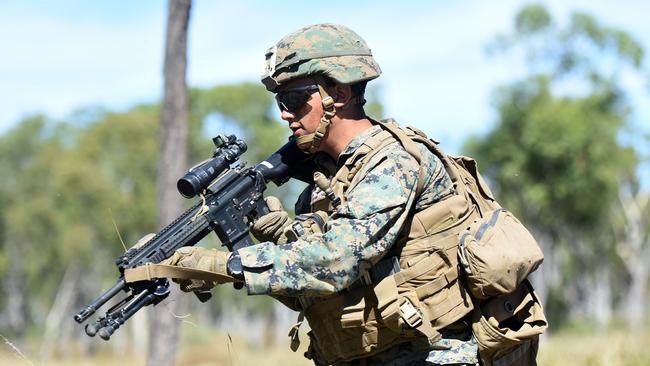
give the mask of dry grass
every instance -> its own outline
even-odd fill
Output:
[[[538,359],[540,366],[557,366],[562,365],[581,366],[650,366],[650,330],[634,335],[618,329],[605,334],[593,332],[564,332],[546,337],[542,342]],[[306,346],[304,341],[300,350],[295,353],[291,352],[286,345],[287,339],[276,340],[282,345],[268,348],[249,343],[238,337],[231,338],[226,334],[202,330],[201,332],[185,336],[177,358],[176,366],[275,366],[302,366],[311,365],[310,361],[303,358],[302,354]],[[35,366],[60,366],[77,365],[107,366],[111,365],[128,366],[146,365],[143,355],[101,353],[91,356],[82,356],[72,352],[66,356],[44,361],[35,357],[25,350],[21,350],[22,356],[5,343],[0,346],[0,365]]]
[[[189,333],[185,337],[177,359],[177,366],[213,366],[217,365],[234,366],[245,366],[249,365],[260,366],[297,366],[314,365],[303,357],[308,342],[305,334],[301,336],[302,343],[300,349],[294,353],[288,348],[288,337],[275,340],[277,345],[273,347],[264,347],[256,343],[248,342],[240,337],[232,337],[228,334],[218,333],[202,333],[196,334]]]
[[[562,366],[566,365],[579,366],[650,366],[650,331],[633,334],[619,330],[606,334],[594,332],[566,332],[546,337],[541,344],[538,358],[539,364],[543,366]]]

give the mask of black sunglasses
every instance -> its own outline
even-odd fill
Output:
[[[281,110],[294,114],[300,110],[311,97],[313,91],[318,90],[319,86],[314,84],[278,92],[275,97],[278,105]]]

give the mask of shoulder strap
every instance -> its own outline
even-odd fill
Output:
[[[478,207],[480,214],[483,215],[501,207],[495,200],[489,188],[478,171],[474,159],[462,156],[455,157],[448,155],[441,150],[437,143],[429,139],[418,129],[411,127],[407,127],[405,131],[414,133],[412,140],[425,144],[429,149],[433,153],[441,160],[446,171],[451,179],[457,194],[462,195],[469,201]]]
[[[440,159],[443,164],[443,166],[453,182],[456,183],[461,181],[460,176],[457,170],[457,166],[447,154],[439,147],[438,143],[430,139],[420,130],[414,127],[408,126],[406,128],[407,132],[412,132],[413,134],[411,138],[412,139],[427,146],[430,151]]]

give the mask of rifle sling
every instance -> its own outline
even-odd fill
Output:
[[[133,268],[125,269],[124,274],[124,278],[127,283],[142,281],[150,281],[155,278],[170,278],[188,280],[199,280],[210,281],[219,283],[234,282],[232,277],[213,272],[183,267],[159,264],[146,263],[145,265]]]

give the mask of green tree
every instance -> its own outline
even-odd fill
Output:
[[[546,261],[541,270],[540,292],[551,295],[547,308],[551,316],[557,319],[566,314],[582,316],[586,313],[607,320],[611,298],[609,282],[613,280],[612,267],[621,266],[613,248],[612,213],[618,209],[618,195],[622,181],[637,163],[635,152],[619,142],[631,108],[619,82],[620,73],[638,70],[643,60],[643,49],[631,36],[620,30],[604,26],[587,14],[574,13],[566,26],[559,26],[542,5],[528,5],[516,15],[513,34],[499,36],[491,47],[493,51],[523,50],[529,74],[524,79],[498,89],[494,101],[499,117],[496,125],[487,135],[469,140],[465,149],[479,158],[483,170],[495,186],[501,202],[534,228],[546,254]],[[599,307],[589,306],[589,300],[601,299]]]
[[[31,167],[39,150],[47,143],[43,137],[46,120],[45,116],[34,116],[24,120],[0,138],[0,173],[3,177],[3,183],[0,187],[0,206],[2,210],[0,214],[0,273],[3,279],[2,283],[5,295],[2,300],[3,312],[3,323],[7,324],[11,335],[18,337],[19,341],[23,336],[29,313],[27,303],[28,298],[27,287],[27,274],[29,263],[26,257],[28,248],[25,244],[20,232],[22,228],[15,225],[24,224],[15,220],[12,211],[12,207],[20,207],[30,196],[26,194],[24,185],[26,180],[22,173]]]
[[[43,116],[28,118],[0,137],[0,171],[4,176],[0,191],[0,202],[3,209],[0,215],[0,266],[5,294],[3,298],[3,333],[18,339],[31,327],[45,338],[44,358],[58,347],[63,353],[67,348],[60,346],[73,336],[78,339],[80,329],[70,321],[69,315],[97,294],[98,289],[105,288],[115,281],[116,271],[111,264],[116,256],[124,250],[114,226],[114,221],[127,245],[134,243],[144,233],[154,231],[155,179],[158,140],[156,123],[158,106],[139,106],[123,113],[94,111],[77,120],[73,116],[68,123],[56,123]]]
[[[112,264],[115,258],[145,233],[155,231],[155,162],[158,155],[157,119],[158,107],[139,106],[122,113],[102,113],[97,120],[83,126],[69,124],[55,126],[67,140],[58,156],[44,150],[34,171],[49,171],[50,175],[41,191],[28,199],[41,207],[53,207],[49,210],[40,210],[39,214],[54,221],[56,225],[35,225],[34,230],[42,226],[42,231],[33,234],[38,244],[29,259],[41,274],[29,288],[39,292],[31,298],[36,305],[49,310],[46,323],[35,319],[37,325],[45,323],[45,345],[51,349],[43,351],[45,356],[57,348],[64,353],[66,340],[79,338],[80,327],[73,328],[68,316],[98,294],[99,290],[115,283],[117,272]],[[59,296],[70,283],[74,284],[74,291],[68,303],[58,303]],[[49,206],[38,201],[50,202]],[[77,276],[66,275],[71,272]],[[32,177],[31,172],[24,173]]]

